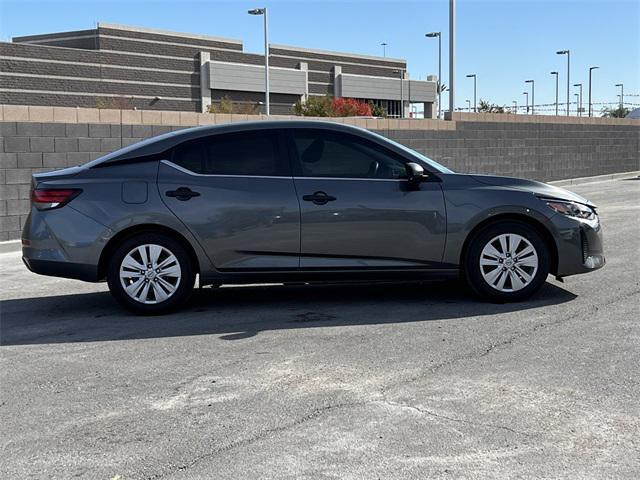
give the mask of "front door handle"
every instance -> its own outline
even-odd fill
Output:
[[[337,200],[337,198],[333,196],[328,195],[324,192],[318,191],[310,195],[304,195],[303,198],[304,201],[310,201],[317,205],[324,205],[329,202]]]
[[[186,187],[180,187],[176,190],[166,192],[166,196],[175,198],[181,201],[186,201],[194,197],[200,196],[200,193],[193,191]]]

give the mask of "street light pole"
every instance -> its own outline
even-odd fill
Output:
[[[621,88],[620,99],[620,107],[623,108],[624,106],[624,86],[621,82],[620,84],[615,84],[616,87],[620,87]]]
[[[468,98],[466,101],[468,106],[468,112],[472,111],[471,110],[471,102]]]
[[[455,107],[455,60],[456,62],[455,53],[455,40],[456,36],[455,27],[455,0],[449,0],[449,110],[452,115]]]
[[[589,75],[588,96],[588,104],[589,102],[588,111],[588,116],[591,117],[592,115],[592,70],[600,68],[597,66],[593,66],[589,68]]]
[[[476,82],[477,78],[476,74],[469,74],[465,76],[468,78],[473,78],[474,86],[474,113],[478,112],[477,111],[477,98],[476,94],[477,90],[477,86]]]
[[[389,45],[385,42],[384,42],[380,44],[383,48],[383,57],[386,57],[386,46]]]
[[[577,111],[579,109],[578,105],[579,101],[579,93],[574,93],[574,95],[576,98]]]
[[[522,93],[525,95],[526,113],[527,115],[529,112],[528,93],[526,91]]]
[[[567,84],[566,91],[567,89],[567,94],[566,101],[567,99],[566,110],[566,115],[569,116],[570,114],[570,50],[563,50],[555,52],[560,55],[567,55]]]
[[[526,80],[525,83],[531,83],[531,109],[532,115],[536,114],[535,113],[534,109],[535,107],[535,91],[534,87],[535,85],[535,81],[533,80]]]
[[[581,116],[582,108],[582,83],[578,83],[573,85],[575,87],[579,87],[579,103],[577,107],[577,115],[580,116]]]
[[[555,114],[557,117],[558,113],[558,72],[556,71],[552,71],[551,74],[555,76]]]
[[[438,80],[437,85],[438,93],[437,91],[438,97],[438,118],[442,117],[441,116],[441,98],[442,82],[441,61],[442,57],[441,46],[441,32],[430,32],[425,35],[426,37],[431,38],[438,37]]]
[[[267,8],[266,7],[262,8],[258,8],[249,10],[248,13],[251,15],[262,15],[264,22],[264,38],[265,72],[265,112],[267,116],[270,115],[270,92],[269,69],[269,55],[268,32],[268,15]]]

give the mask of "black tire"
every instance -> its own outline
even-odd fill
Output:
[[[125,239],[113,250],[107,269],[107,280],[111,293],[120,304],[135,314],[144,315],[158,315],[171,312],[186,302],[192,293],[195,281],[195,271],[189,255],[184,246],[178,241],[166,235],[158,233],[143,233]],[[120,278],[120,268],[124,259],[132,250],[142,245],[158,245],[166,249],[175,256],[179,265],[181,276],[176,282],[177,288],[166,300],[150,304],[135,300],[127,294]]]
[[[537,229],[523,222],[511,221],[504,221],[490,224],[475,234],[471,240],[463,263],[464,275],[467,282],[472,291],[481,298],[500,303],[521,301],[528,298],[540,289],[545,282],[550,270],[550,257],[549,248],[543,237]],[[482,252],[486,245],[494,239],[502,234],[515,234],[525,238],[535,249],[538,260],[538,264],[530,282],[520,289],[515,291],[502,291],[495,288],[484,278],[480,263]],[[511,282],[507,275],[506,288],[512,287]],[[491,271],[492,267],[485,267],[485,274]],[[526,269],[530,272],[534,270]]]

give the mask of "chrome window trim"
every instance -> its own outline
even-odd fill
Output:
[[[315,177],[299,176],[295,176],[293,180],[330,180],[353,181],[365,181],[388,182],[404,182],[409,181],[406,179],[400,179],[402,178],[394,179],[368,178],[352,177]]]
[[[204,174],[193,172],[170,161],[165,159],[164,158],[161,162],[177,170],[182,172],[193,176],[204,177],[217,177],[240,178],[254,178],[277,179],[292,179],[292,176],[272,176],[250,175],[244,175],[222,174]]]
[[[278,179],[309,180],[331,180],[354,181],[366,181],[389,182],[405,182],[409,180],[405,179],[388,179],[366,178],[336,177],[317,177],[295,176],[271,176],[249,175],[214,174],[204,174],[193,172],[170,161],[165,159],[161,160],[161,162],[168,166],[173,168],[183,173],[199,177],[219,177],[242,178],[255,178]]]

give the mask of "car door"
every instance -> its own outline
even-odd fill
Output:
[[[369,139],[348,133],[331,130],[305,128],[290,131],[289,137],[294,163],[294,180],[301,207],[301,268],[314,269],[353,268],[426,268],[439,266],[442,259],[446,234],[446,217],[443,193],[439,182],[430,180],[413,187],[406,179],[406,158]]]
[[[214,135],[180,145],[173,150],[169,159],[159,162],[158,185],[161,197],[174,214],[187,226],[201,244],[218,270],[258,270],[297,269],[299,264],[299,240],[300,230],[299,205],[281,132],[266,129]]]

